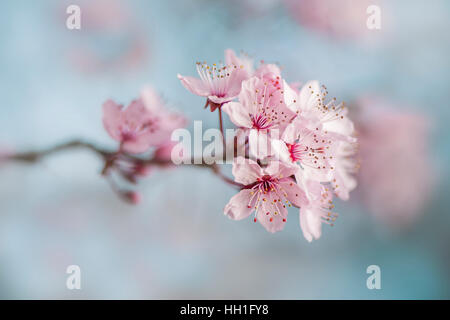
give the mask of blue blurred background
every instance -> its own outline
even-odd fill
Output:
[[[269,234],[250,219],[239,222],[231,221],[222,214],[223,208],[235,191],[208,171],[184,167],[155,173],[139,185],[144,197],[140,206],[129,206],[118,199],[98,173],[102,165],[92,153],[77,150],[60,153],[36,165],[6,164],[0,166],[0,298],[124,299],[223,298],[298,299],[450,299],[449,169],[450,71],[449,49],[450,3],[444,0],[426,1],[367,1],[381,6],[382,30],[368,31],[365,25],[350,25],[351,30],[362,29],[362,35],[349,35],[317,29],[305,23],[294,10],[304,10],[287,0],[224,0],[122,1],[116,0],[30,1],[2,1],[0,8],[0,147],[7,151],[44,147],[73,138],[83,138],[105,146],[115,147],[101,124],[101,105],[108,97],[124,103],[138,95],[142,85],[150,84],[161,92],[170,105],[184,112],[190,120],[203,120],[204,128],[217,127],[217,114],[202,110],[204,100],[185,91],[175,74],[194,75],[196,60],[216,62],[222,59],[224,49],[245,50],[255,61],[279,62],[288,81],[320,80],[340,99],[352,101],[367,93],[407,105],[412,111],[424,114],[432,121],[429,165],[437,174],[436,186],[420,218],[406,228],[395,228],[376,219],[358,201],[338,202],[339,221],[334,228],[325,227],[321,240],[309,243],[302,236],[294,209],[284,232]],[[67,30],[65,8],[70,4],[80,5],[82,14],[81,30]],[[73,264],[81,267],[82,291],[66,289],[66,267]],[[381,266],[382,290],[368,290],[366,268],[373,264]],[[340,10],[332,13],[333,19],[348,21]],[[356,12],[365,21],[367,15],[364,8]]]

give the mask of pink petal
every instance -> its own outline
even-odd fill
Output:
[[[234,159],[232,171],[234,178],[235,176],[235,181],[244,185],[248,185],[257,181],[257,178],[260,178],[262,175],[262,171],[259,165],[254,161],[250,159],[246,159],[242,157],[238,157]]]
[[[164,104],[161,98],[154,88],[153,88],[149,86],[145,86],[141,91],[141,98],[143,102],[143,103],[148,110],[155,112],[157,112],[161,110]]]
[[[131,123],[140,124],[145,122],[149,120],[150,119],[152,114],[150,112],[146,107],[141,99],[136,99],[138,100],[133,100],[129,105],[123,112],[124,117],[127,122]]]
[[[253,71],[253,62],[251,58],[244,56],[243,58],[242,56],[238,57],[236,56],[234,51],[230,49],[226,49],[228,50],[225,50],[225,63],[228,65],[235,65],[240,68],[240,66],[244,66],[243,70],[246,74],[246,78],[250,77],[252,75]]]
[[[299,104],[303,110],[309,110],[318,104],[318,99],[317,94],[321,94],[320,85],[318,81],[308,81],[302,88],[300,91],[299,96]]]
[[[271,148],[272,152],[275,157],[275,159],[280,160],[286,163],[292,163],[291,155],[288,148],[286,144],[283,140],[271,139]]]
[[[180,80],[183,86],[192,93],[196,95],[207,97],[207,96],[211,94],[209,89],[201,79],[196,78],[187,76],[183,76],[179,74],[177,76]]]
[[[344,118],[340,118],[332,121],[325,122],[323,125],[323,129],[328,131],[337,133],[343,135],[344,137],[353,135],[354,133],[354,125],[352,121],[347,117],[344,116]]]
[[[321,217],[320,209],[317,209],[312,207],[300,208],[300,217],[299,217],[301,229],[306,240],[310,242],[314,239],[319,239],[321,235],[321,229],[322,224]]]
[[[286,178],[296,174],[299,168],[297,165],[289,165],[279,161],[271,161],[268,165],[264,170],[264,174],[270,175],[270,176],[281,179],[282,178]]]
[[[113,139],[119,141],[121,140],[121,136],[119,128],[122,121],[122,113],[123,105],[120,105],[111,100],[107,100],[103,105],[103,120],[104,128]]]
[[[246,110],[244,106],[237,102],[229,102],[222,106],[222,110],[228,114],[230,118],[230,119],[236,126],[240,127],[251,128],[252,126],[252,122],[249,115],[248,111]]]
[[[235,99],[238,95],[239,94],[239,90],[233,90],[226,94],[226,96],[222,97],[219,97],[215,95],[209,95],[208,98],[211,101],[215,103],[220,105],[228,102]]]
[[[283,230],[287,217],[287,210],[284,204],[280,201],[278,196],[273,192],[268,192],[266,200],[261,202],[261,208],[258,208],[257,219],[264,227],[268,231],[272,233]]]
[[[309,203],[305,193],[299,186],[292,178],[288,178],[284,180],[279,182],[279,184],[282,189],[286,194],[286,197],[294,206],[299,207],[307,206]]]
[[[250,129],[248,137],[249,151],[251,157],[258,159],[263,159],[272,155],[272,150],[271,146],[272,142],[270,138],[267,133],[261,130],[254,129]]]
[[[232,220],[240,220],[245,218],[249,216],[254,209],[253,207],[248,208],[251,197],[252,190],[248,189],[243,189],[237,194],[233,196],[225,207],[224,214],[229,216]]]
[[[147,151],[152,145],[152,135],[149,133],[145,133],[137,136],[135,139],[131,140],[125,141],[122,146],[123,150],[129,153],[142,153]]]
[[[283,89],[284,93],[283,94],[284,98],[284,102],[288,107],[293,104],[295,104],[299,102],[299,100],[297,92],[293,89],[288,84],[284,79],[283,82]],[[294,109],[296,110],[293,110],[294,112],[298,110],[295,107]]]
[[[164,160],[168,161],[171,160],[172,148],[173,150],[174,146],[178,144],[178,142],[172,141],[165,141],[167,142],[163,143],[155,150],[154,157],[159,160]]]
[[[279,67],[277,65],[273,64],[263,64],[256,70],[255,75],[256,76],[260,78],[263,78],[267,76],[270,77],[274,77],[279,76],[281,75],[281,71]]]
[[[257,97],[255,91],[260,83],[260,79],[256,77],[253,77],[249,79],[242,82],[241,90],[239,94],[239,101],[246,109],[247,107],[247,112],[251,114],[256,114],[256,107],[254,104],[255,101],[257,101]]]

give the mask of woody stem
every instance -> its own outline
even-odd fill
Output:
[[[30,164],[34,164],[47,157],[62,151],[67,151],[73,149],[86,149],[91,151],[98,155],[105,163],[102,173],[110,167],[110,162],[118,155],[117,151],[108,150],[104,148],[97,146],[92,143],[79,140],[73,140],[67,142],[61,143],[51,147],[36,150],[12,153],[6,155],[0,156],[0,161],[5,163],[8,162],[20,162]],[[120,152],[121,156],[133,162],[147,165],[151,165],[159,167],[163,167],[174,164],[169,160],[164,160],[156,158],[142,158],[122,152]],[[192,158],[190,163],[194,163],[196,167],[203,168],[208,168],[225,182],[231,185],[241,187],[241,186],[221,173],[219,166],[215,164],[211,165],[202,160],[201,162]]]

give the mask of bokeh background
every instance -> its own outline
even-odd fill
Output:
[[[137,206],[131,206],[118,199],[98,173],[102,165],[92,153],[78,150],[61,153],[33,166],[18,164],[0,164],[0,299],[39,299],[174,299],[193,298],[326,299],[450,299],[449,169],[450,71],[449,49],[450,3],[444,0],[362,1],[226,0],[121,1],[117,0],[29,1],[2,1],[0,8],[0,145],[3,152],[39,148],[74,138],[83,138],[105,146],[115,147],[101,125],[101,103],[109,97],[124,103],[137,96],[143,85],[150,84],[161,92],[170,105],[185,113],[190,120],[203,120],[204,128],[217,127],[217,114],[202,110],[204,100],[187,92],[178,81],[175,74],[195,75],[194,63],[199,60],[213,62],[221,61],[225,49],[243,50],[256,60],[279,63],[288,81],[319,80],[327,85],[331,94],[351,103],[363,97],[375,97],[399,112],[419,114],[428,123],[428,137],[417,138],[413,129],[402,136],[404,141],[422,139],[426,145],[415,157],[422,157],[422,176],[409,186],[406,199],[423,199],[410,222],[393,224],[373,213],[355,191],[350,202],[337,202],[338,222],[333,228],[325,226],[321,240],[309,244],[302,236],[294,209],[283,233],[270,234],[250,219],[239,222],[231,221],[222,214],[224,206],[235,191],[208,171],[185,167],[154,173],[139,185],[144,200]],[[68,4],[78,4],[82,11],[82,30],[67,30],[65,23]],[[82,290],[66,289],[66,267],[73,264],[81,266]],[[366,7],[371,4],[380,5],[382,21],[381,30],[368,30]],[[381,266],[382,290],[368,290],[366,268],[373,264]],[[375,175],[404,153],[401,142],[388,156],[383,157],[370,168]],[[381,140],[370,147],[376,155],[389,140],[391,128],[387,127]],[[395,170],[385,183],[396,181]],[[408,215],[412,208],[406,208],[401,214]]]

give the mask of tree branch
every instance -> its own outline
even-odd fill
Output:
[[[47,157],[60,152],[75,149],[86,149],[93,152],[106,162],[101,174],[106,174],[105,168],[109,167],[108,163],[111,162],[111,159],[119,154],[117,151],[109,150],[97,146],[91,143],[80,140],[72,140],[67,142],[55,145],[55,146],[38,150],[14,153],[6,155],[2,158],[2,162],[23,162],[29,164],[33,164],[38,162]],[[174,164],[169,160],[165,160],[154,158],[142,158],[126,153],[120,153],[120,155],[131,161],[142,164],[163,167]],[[195,159],[191,159],[191,163],[194,163],[194,166],[201,168],[208,168],[225,182],[231,185],[242,188],[242,185],[225,176],[220,170],[219,166],[215,164],[209,165],[202,160],[200,164]]]

